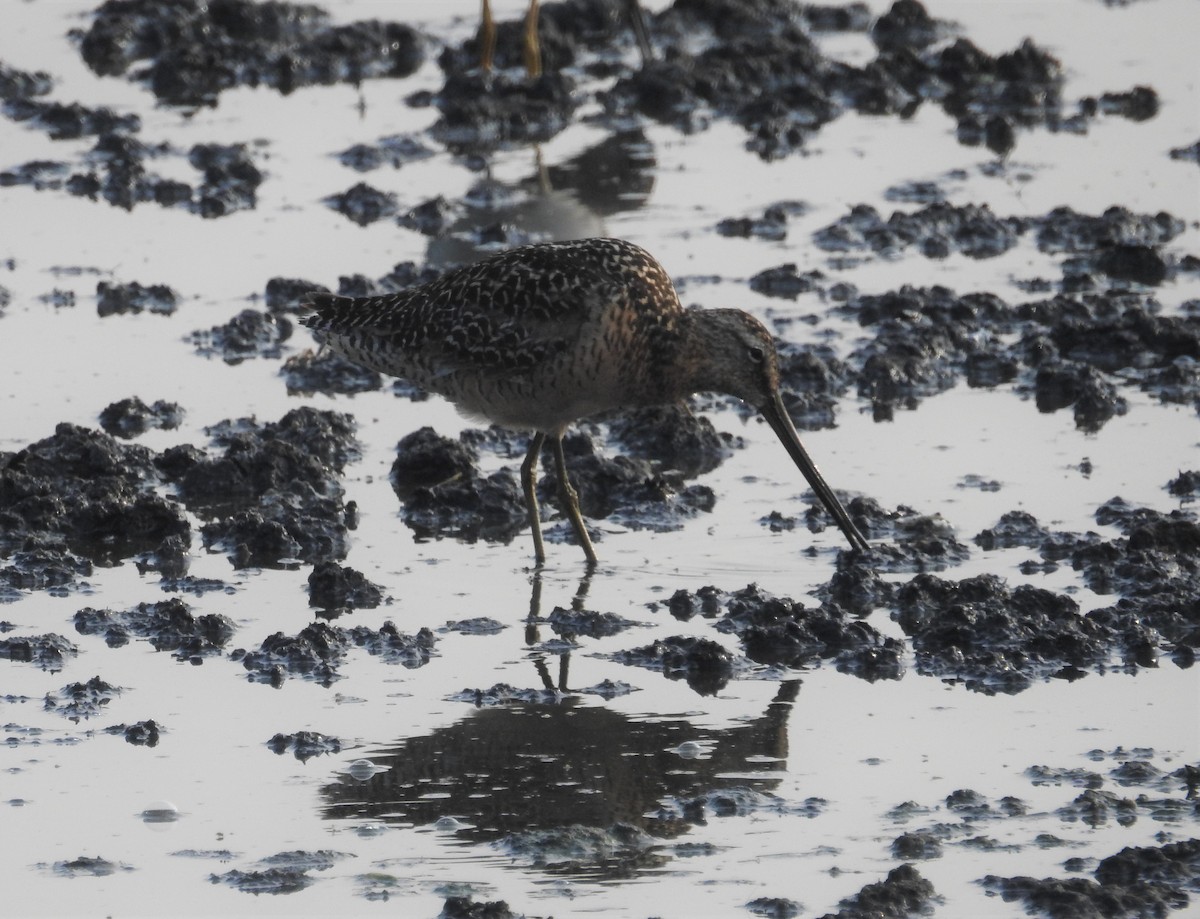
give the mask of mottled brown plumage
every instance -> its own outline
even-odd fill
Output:
[[[534,488],[537,456],[546,437],[553,442],[563,505],[590,562],[596,561],[565,467],[560,438],[573,421],[600,411],[674,402],[698,391],[721,391],[758,406],[853,547],[866,548],[866,542],[803,449],[779,397],[778,361],[772,336],[760,322],[740,310],[683,310],[668,274],[646,251],[618,239],[588,239],[521,247],[449,273],[428,284],[387,296],[352,299],[323,294],[309,295],[314,314],[304,320],[330,348],[370,368],[404,378],[453,402],[465,414],[517,429],[533,430],[534,438],[521,470],[538,563],[545,558]]]

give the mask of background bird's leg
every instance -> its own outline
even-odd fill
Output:
[[[479,41],[481,52],[481,68],[486,73],[490,72],[492,67],[496,42],[496,29],[490,6],[489,0],[482,0],[481,25],[480,23]]]
[[[536,494],[536,477],[538,461],[545,438],[544,432],[536,432],[533,437],[526,457],[521,466],[521,482],[525,497],[535,548],[535,561],[539,566],[545,563],[545,553],[540,524],[540,518]]]
[[[654,57],[643,12],[639,0],[626,0],[626,10],[628,18],[638,44],[642,59],[643,68],[653,62]]]
[[[580,511],[578,495],[571,483],[567,472],[561,436],[554,438],[554,450],[559,490],[560,500],[571,522],[590,565],[597,564],[597,558]]]
[[[531,0],[525,23],[524,48],[524,61],[529,78],[536,78],[541,76],[542,70],[540,43],[538,31],[539,9],[539,0]]]

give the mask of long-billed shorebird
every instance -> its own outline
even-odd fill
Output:
[[[535,489],[537,463],[546,438],[552,442],[561,504],[590,563],[597,561],[566,466],[561,438],[572,422],[602,411],[677,402],[698,391],[728,393],[758,408],[853,548],[866,549],[867,543],[801,443],[780,396],[778,363],[774,339],[761,322],[741,310],[683,308],[668,274],[654,258],[638,246],[618,239],[593,238],[523,246],[449,272],[430,283],[385,296],[350,298],[311,293],[306,300],[315,312],[303,320],[327,346],[364,366],[408,380],[451,401],[467,416],[534,433],[520,473],[539,566],[546,561]]]

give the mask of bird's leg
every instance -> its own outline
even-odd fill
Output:
[[[524,46],[524,61],[528,77],[534,80],[542,75],[542,67],[540,45],[538,30],[539,8],[539,0],[531,0],[525,23]]]
[[[535,561],[538,566],[545,564],[545,553],[540,524],[540,519],[536,493],[536,475],[538,462],[545,437],[543,432],[536,432],[533,437],[526,457],[521,466],[521,482],[524,494],[535,547]]]
[[[492,14],[489,0],[482,0],[481,22],[479,36],[479,42],[481,50],[481,68],[484,73],[489,73],[492,67],[496,42],[496,28]]]
[[[567,472],[561,434],[553,440],[560,501],[572,524],[578,540],[586,555],[589,565],[595,565],[598,561],[580,511],[578,495],[571,483]]]
[[[640,50],[643,68],[652,63],[654,59],[653,51],[649,39],[648,32],[643,11],[638,0],[626,0],[626,11]]]

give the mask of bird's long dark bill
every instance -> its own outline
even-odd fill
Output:
[[[792,458],[825,508],[835,521],[853,548],[868,549],[868,543],[851,520],[847,512],[821,474],[802,444],[780,396],[776,394],[773,399],[759,409]]]

